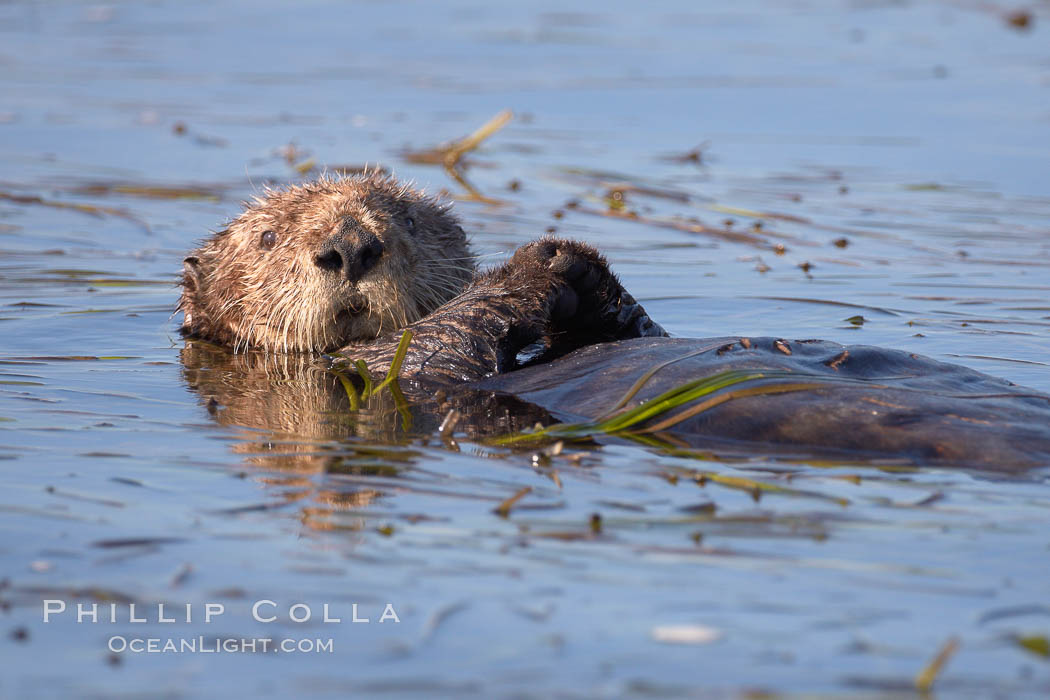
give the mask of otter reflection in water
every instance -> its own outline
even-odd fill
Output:
[[[593,419],[607,412],[650,368],[661,367],[630,400],[636,405],[685,382],[735,369],[805,378],[807,390],[734,396],[669,426],[663,437],[675,444],[733,453],[746,452],[884,459],[1005,469],[1050,465],[1050,397],[977,372],[903,352],[814,341],[750,338],[670,339],[621,285],[599,253],[581,242],[547,238],[521,247],[507,263],[484,273],[475,273],[462,229],[444,206],[387,178],[371,175],[343,180],[328,180],[267,194],[186,259],[181,300],[184,334],[239,349],[252,348],[264,367],[298,365],[309,386],[300,397],[278,397],[290,384],[257,399],[251,415],[289,423],[299,436],[328,431],[349,408],[342,385],[314,365],[317,356],[280,354],[285,350],[328,351],[336,367],[363,360],[375,377],[388,371],[404,328],[414,335],[400,372],[401,384],[424,427],[452,405],[468,408],[466,426],[480,434],[513,430],[548,415],[561,420]],[[368,425],[365,415],[352,420],[354,435]],[[238,422],[236,407],[227,420]]]
[[[325,471],[354,471],[362,462],[377,463],[398,454],[375,445],[411,446],[413,437],[434,434],[446,413],[455,409],[462,418],[456,431],[471,438],[512,433],[553,420],[545,410],[496,391],[452,392],[431,401],[399,405],[390,391],[379,391],[355,411],[340,380],[312,355],[303,353],[275,354],[252,352],[233,354],[208,342],[188,339],[180,355],[185,383],[199,396],[219,426],[247,429],[234,448],[250,464],[304,475]],[[345,449],[333,448],[334,442],[349,439],[358,441]],[[414,382],[401,382],[411,397],[416,395]],[[369,455],[384,458],[368,460]]]
[[[247,465],[265,472],[256,477],[284,502],[297,503],[302,525],[317,530],[368,530],[369,520],[351,515],[359,509],[380,502],[391,490],[389,478],[413,466],[422,453],[414,447],[438,428],[441,410],[452,411],[452,404],[422,404],[398,408],[390,392],[380,392],[354,412],[340,381],[310,354],[234,353],[208,342],[188,339],[180,354],[185,381],[219,425],[232,430],[237,438],[229,446]],[[464,417],[456,431],[471,437],[512,432],[552,419],[539,408],[492,391],[457,396]],[[316,474],[338,477],[318,480]]]

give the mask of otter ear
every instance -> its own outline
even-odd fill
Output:
[[[200,259],[194,256],[188,256],[183,261],[183,274],[182,285],[186,292],[195,292],[199,288],[200,276]]]

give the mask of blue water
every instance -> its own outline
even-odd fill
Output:
[[[505,696],[739,696],[747,692],[910,695],[914,677],[951,637],[961,642],[934,687],[946,697],[1046,697],[1050,666],[1015,640],[1049,635],[1047,565],[1050,488],[1045,471],[1009,479],[938,469],[895,471],[847,465],[695,462],[617,445],[546,463],[460,439],[457,451],[432,436],[379,440],[340,430],[308,396],[280,418],[208,412],[207,397],[191,388],[172,311],[181,256],[264,184],[299,179],[281,149],[294,142],[298,164],[312,158],[318,167],[378,163],[432,191],[448,190],[482,260],[496,262],[549,227],[600,245],[635,296],[672,334],[816,337],[904,348],[1050,391],[1050,62],[1047,7],[1039,3],[1028,30],[1004,21],[1012,6],[961,2],[623,3],[570,7],[562,3],[113,3],[0,3],[0,294],[0,695],[13,697],[361,694],[368,697]],[[200,637],[332,639],[333,653],[113,654],[111,637]],[[504,108],[517,117],[470,157],[469,181],[496,205],[473,200],[439,169],[407,162],[402,151],[464,136]],[[117,623],[76,624],[71,611],[43,623],[44,599],[121,604]],[[570,199],[601,212],[607,190],[642,186],[672,197],[626,191],[640,222],[564,209]],[[763,495],[689,478],[698,469],[786,486],[809,495]],[[762,237],[769,245],[748,245],[668,227],[689,217]],[[193,605],[194,622],[129,622],[129,601],[156,621],[156,604]],[[259,599],[278,602],[279,621],[255,623],[250,608]],[[692,644],[659,642],[669,625],[706,633]],[[526,485],[533,489],[506,520],[491,510]],[[200,188],[208,197],[143,196],[152,187]],[[98,215],[9,197],[119,209]],[[311,604],[314,620],[296,625],[286,614],[297,601]],[[226,613],[207,625],[201,618],[206,602],[225,604]],[[673,159],[705,143],[700,164]],[[325,602],[343,623],[316,622]],[[230,381],[255,386],[234,362]],[[401,621],[377,623],[388,602]],[[604,519],[599,537],[587,525],[595,511]],[[354,602],[370,624],[349,622]]]

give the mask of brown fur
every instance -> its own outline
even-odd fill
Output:
[[[599,252],[584,243],[548,237],[522,246],[506,264],[476,276],[463,231],[444,205],[387,177],[373,174],[342,180],[327,180],[268,192],[186,259],[179,308],[184,312],[183,333],[241,350],[254,347],[267,351],[338,351],[336,366],[363,359],[372,372],[387,372],[404,328],[414,334],[400,376],[440,383],[463,382],[557,357],[583,345],[628,337],[664,334],[620,284]],[[382,252],[357,268],[346,265],[355,255],[340,255],[341,269],[323,265],[334,241],[381,246]]]
[[[185,259],[179,308],[184,314],[183,333],[239,349],[256,348],[272,351],[330,351],[356,341],[368,340],[415,322],[461,292],[474,276],[474,263],[463,230],[445,205],[378,172],[344,179],[323,178],[312,183],[270,190],[247,205],[244,212]],[[317,265],[316,258],[333,235],[358,237],[372,234],[385,248],[377,263],[359,279],[350,281]],[[270,249],[261,241],[264,232],[274,232]]]
[[[584,345],[640,336],[663,336],[667,334],[623,288],[603,257],[588,244],[576,241],[546,237],[520,247],[509,261],[479,276],[463,293],[407,328],[414,335],[401,368],[401,375],[430,383],[453,384],[511,371],[525,365],[549,361]],[[354,344],[339,351],[335,365],[352,371],[353,360],[364,360],[371,371],[383,373],[390,367],[401,333],[387,334],[370,343]],[[532,357],[524,360],[519,354],[528,348],[535,351]]]

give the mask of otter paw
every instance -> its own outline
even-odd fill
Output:
[[[545,238],[522,247],[514,257],[520,263],[539,265],[555,276],[556,284],[549,308],[551,332],[559,335],[562,342],[578,345],[644,336],[663,336],[667,333],[649,318],[645,311],[622,286],[605,259],[596,249],[582,242],[555,238]]]
[[[566,320],[576,317],[582,309],[592,309],[598,306],[594,297],[602,292],[602,286],[609,287],[608,281],[614,278],[604,258],[592,247],[581,242],[555,238],[544,238],[523,246],[516,252],[511,261],[513,268],[526,269],[533,278],[545,277],[554,283],[549,310],[553,320]]]

